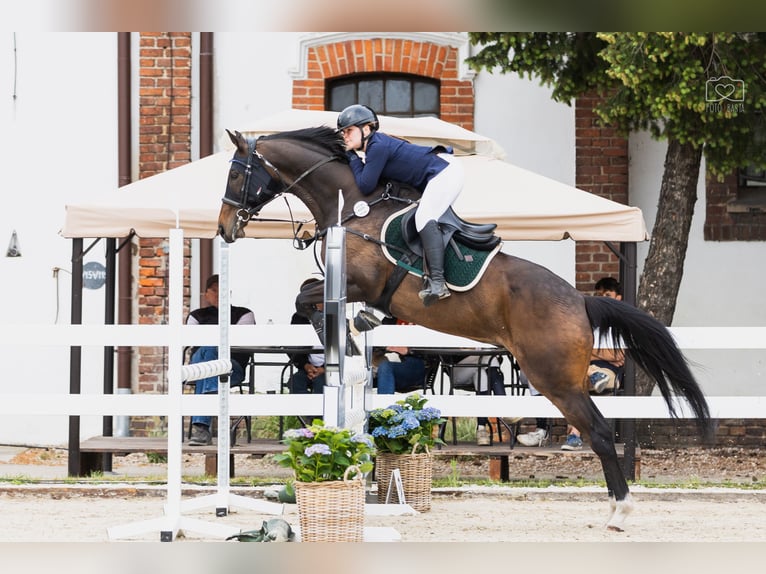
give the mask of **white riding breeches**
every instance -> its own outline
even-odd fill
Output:
[[[430,220],[437,220],[454,202],[462,190],[465,177],[463,165],[452,154],[442,153],[439,156],[449,163],[442,171],[429,181],[423,193],[415,215],[416,231],[420,232]]]

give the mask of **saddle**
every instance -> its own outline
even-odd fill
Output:
[[[455,241],[472,249],[480,251],[491,251],[501,242],[501,238],[495,235],[496,224],[479,224],[466,221],[459,217],[451,206],[438,220],[442,235],[443,244],[445,248],[451,244],[456,248]],[[402,237],[408,248],[418,256],[422,256],[422,245],[415,224],[415,209],[412,209],[403,216],[401,224]]]

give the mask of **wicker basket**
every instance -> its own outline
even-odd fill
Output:
[[[298,510],[301,542],[363,542],[365,495],[365,486],[360,474],[358,479],[320,482],[294,482]]]
[[[419,454],[404,454],[378,453],[376,457],[375,472],[377,483],[377,500],[380,505],[385,503],[392,472],[396,467],[400,471],[405,499],[405,502],[416,510],[421,512],[430,510],[431,504],[432,469],[432,455],[428,452]],[[389,503],[400,503],[396,490],[392,485]]]

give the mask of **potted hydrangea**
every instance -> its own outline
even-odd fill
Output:
[[[378,451],[376,459],[376,477],[378,485],[378,502],[398,501],[398,497],[391,483],[391,476],[395,468],[399,470],[406,502],[416,510],[422,511],[429,510],[431,503],[432,457],[430,449],[437,443],[443,442],[436,436],[435,429],[445,421],[438,409],[425,406],[427,399],[415,393],[387,407],[373,410],[369,415],[369,428]]]
[[[346,429],[325,426],[321,420],[316,420],[310,427],[287,430],[282,441],[288,448],[274,459],[282,466],[290,468],[295,472],[294,487],[299,516],[301,540],[322,542],[341,541],[358,542],[363,540],[364,507],[365,497],[363,476],[373,469],[372,458],[375,452],[375,446],[371,436]]]

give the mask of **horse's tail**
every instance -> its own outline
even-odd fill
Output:
[[[616,348],[623,348],[627,356],[655,380],[668,406],[671,416],[676,417],[671,390],[685,398],[695,414],[700,431],[705,434],[710,431],[710,416],[708,404],[688,365],[687,361],[678,347],[669,330],[659,321],[649,314],[629,304],[607,297],[584,296],[586,311],[593,329],[598,328],[601,340],[606,339],[611,331],[612,345]]]

